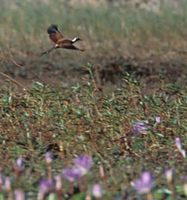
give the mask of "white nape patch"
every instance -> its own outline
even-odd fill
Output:
[[[72,40],[72,42],[76,42],[78,38],[79,37],[74,37]]]
[[[55,44],[55,48],[58,48],[60,46],[57,44]]]

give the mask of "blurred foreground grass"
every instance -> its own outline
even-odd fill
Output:
[[[72,157],[84,154],[91,155],[94,161],[94,166],[91,172],[79,184],[82,193],[87,193],[90,185],[99,182],[105,191],[105,195],[101,199],[113,199],[116,195],[121,199],[131,199],[138,198],[131,185],[131,181],[137,178],[142,171],[147,170],[151,171],[154,175],[155,181],[155,186],[153,191],[154,199],[172,198],[172,192],[176,192],[176,199],[180,199],[185,198],[183,189],[183,185],[186,181],[186,158],[182,158],[181,154],[177,150],[175,146],[175,137],[181,138],[182,143],[185,149],[187,142],[185,133],[187,129],[186,115],[187,101],[187,88],[178,88],[173,85],[163,84],[154,94],[148,95],[142,94],[141,89],[138,82],[127,74],[123,79],[122,87],[107,95],[96,90],[93,80],[87,81],[68,89],[61,90],[49,88],[40,83],[35,83],[30,91],[23,93],[19,93],[15,92],[11,89],[1,88],[0,108],[0,155],[0,164],[2,173],[11,177],[13,188],[21,188],[29,194],[36,196],[38,181],[47,176],[44,155],[48,151],[53,152],[54,158],[52,164],[53,174],[59,174],[65,166],[71,163]],[[24,158],[26,166],[24,173],[19,181],[15,181],[15,175],[12,171],[12,166],[16,159],[21,156]],[[166,179],[163,175],[165,169],[171,168],[175,170],[175,181],[173,191],[167,185]],[[133,126],[138,122],[146,122],[146,126],[143,132],[134,132]],[[105,177],[104,181],[99,175],[99,166],[104,166]],[[63,181],[63,194],[71,192],[71,186],[68,190],[68,184]],[[77,199],[85,199],[86,196],[74,198]],[[160,121],[156,121],[156,117],[160,117]]]

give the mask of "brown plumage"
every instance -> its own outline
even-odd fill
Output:
[[[54,46],[48,50],[42,53],[41,55],[43,55],[49,53],[53,50],[58,48],[62,48],[75,50],[84,51],[83,49],[80,49],[73,45],[76,42],[81,40],[80,38],[76,37],[71,40],[64,38],[64,37],[60,31],[58,30],[58,26],[56,25],[51,25],[47,30],[48,35],[49,33],[49,37],[55,44],[55,46]]]

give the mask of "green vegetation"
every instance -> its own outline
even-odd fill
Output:
[[[12,176],[12,165],[16,159],[21,155],[26,159],[26,168],[21,181],[16,183],[15,187],[22,187],[26,191],[37,191],[36,184],[42,177],[46,176],[46,169],[44,155],[48,150],[52,151],[54,155],[54,159],[52,163],[53,174],[60,173],[62,169],[69,164],[75,155],[88,154],[92,156],[94,163],[92,174],[88,174],[86,180],[82,183],[81,188],[86,188],[81,192],[86,192],[88,188],[83,184],[90,185],[96,182],[100,182],[105,191],[106,199],[109,199],[116,194],[122,195],[126,194],[128,199],[137,196],[131,185],[131,181],[135,180],[143,170],[148,170],[153,173],[156,181],[153,193],[156,199],[161,199],[166,195],[170,199],[170,194],[166,179],[163,175],[165,169],[173,168],[175,171],[174,178],[175,184],[173,190],[177,192],[177,200],[184,195],[183,188],[186,164],[185,160],[175,146],[175,138],[180,137],[184,147],[187,141],[185,135],[187,127],[186,119],[187,97],[187,88],[177,88],[173,85],[165,85],[157,92],[151,95],[142,95],[138,82],[126,75],[123,80],[123,86],[107,96],[96,90],[95,85],[92,78],[89,82],[84,82],[67,90],[60,91],[56,89],[52,89],[39,83],[35,83],[31,89],[25,93],[17,94],[10,89],[1,91],[2,95],[0,101],[1,109],[0,113],[1,123],[0,129],[1,135],[0,141],[1,147],[0,151],[1,155],[0,162],[3,169],[7,175]],[[147,120],[147,127],[144,132],[136,133],[132,130],[135,122]],[[99,167],[101,164],[104,168],[106,179],[102,180],[99,176]],[[160,117],[161,121],[156,123],[156,117]],[[65,185],[66,190],[64,192],[68,191]]]
[[[89,199],[94,195],[91,188],[99,183],[103,191],[101,199],[112,199],[116,200],[129,199],[152,199],[163,200],[186,199],[187,195],[186,163],[187,123],[186,51],[187,19],[186,13],[187,5],[186,1],[182,1],[178,9],[172,10],[169,5],[163,5],[159,13],[124,7],[115,7],[110,5],[101,7],[73,7],[59,0],[46,3],[39,1],[25,1],[17,0],[13,3],[8,0],[0,0],[0,77],[0,177],[0,199],[12,199],[21,200],[16,194],[23,191],[27,199],[35,199],[41,187],[41,179],[48,185],[47,191],[44,196],[50,194],[47,200],[71,199],[78,200]],[[52,23],[58,24],[64,35],[70,38],[78,36],[83,39],[82,46],[87,50],[83,53],[63,50],[58,50],[42,57],[37,56],[42,52],[52,46],[45,29]],[[71,170],[77,170],[74,158],[85,154],[90,163],[89,169],[79,166],[83,171],[81,176],[69,183],[66,173],[62,170],[72,166]],[[60,193],[52,178],[59,179],[62,183]],[[52,153],[53,159],[48,155]],[[139,185],[147,187],[142,189]],[[37,200],[46,199],[41,197]]]

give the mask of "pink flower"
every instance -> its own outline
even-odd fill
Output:
[[[179,137],[178,137],[176,138],[175,139],[175,144],[177,148],[184,158],[186,157],[186,151],[183,149],[182,148],[181,141]]]
[[[17,175],[19,175],[24,171],[25,167],[24,159],[20,156],[16,161],[16,163],[14,165],[14,170],[17,171],[15,172],[19,174]]]
[[[161,119],[158,115],[156,118],[155,116],[155,120],[157,124],[161,123]]]
[[[169,183],[171,183],[173,179],[173,169],[169,169],[165,171],[165,175],[168,182]]]
[[[94,184],[92,188],[92,195],[96,198],[101,198],[103,194],[103,192],[102,188],[100,184]]]
[[[136,135],[143,134],[147,134],[148,128],[148,121],[146,120],[144,121],[137,121],[137,122],[133,124],[132,132]]]
[[[51,152],[49,150],[45,155],[45,159],[47,164],[51,164],[53,159],[52,157],[53,157]]]
[[[81,170],[82,175],[84,175],[89,171],[93,164],[92,157],[91,157],[87,155],[82,155],[78,157],[73,160],[74,161],[75,167],[79,168],[80,172]]]
[[[25,200],[25,195],[22,189],[17,189],[14,191],[15,199],[16,200]]]
[[[139,194],[146,194],[150,192],[154,184],[154,181],[152,176],[150,172],[146,171],[147,172],[143,172],[140,178],[136,180],[136,181],[132,183],[134,188],[136,189]]]
[[[55,182],[52,180],[44,179],[40,181],[39,185],[38,200],[44,200],[45,197],[53,191],[54,191],[55,186]]]
[[[62,174],[63,172],[63,177],[69,181],[72,182],[77,181],[82,175],[82,173],[79,168],[78,168],[74,166],[70,168],[67,168],[63,169],[63,170]]]

